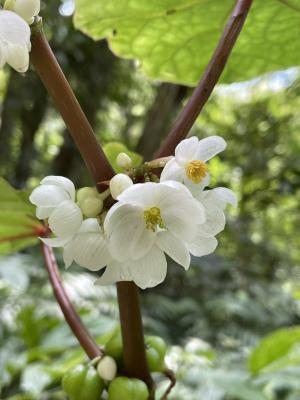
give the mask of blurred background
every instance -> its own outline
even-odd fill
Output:
[[[239,200],[238,210],[227,209],[228,223],[224,232],[219,235],[219,247],[213,255],[194,260],[188,272],[170,262],[167,281],[153,290],[142,292],[143,312],[146,332],[164,337],[170,345],[168,364],[177,372],[178,384],[170,399],[209,400],[300,400],[300,331],[283,329],[285,353],[280,346],[284,342],[275,335],[274,348],[278,350],[280,359],[273,358],[270,368],[254,371],[250,355],[263,337],[279,329],[300,325],[300,257],[299,244],[300,222],[299,161],[300,139],[300,75],[295,68],[244,83],[218,86],[192,131],[196,136],[220,135],[229,143],[226,152],[209,162],[213,186],[228,186],[237,193]],[[122,60],[112,55],[105,41],[95,42],[72,27],[73,3],[53,0],[42,13],[47,18],[46,33],[61,65],[94,129],[100,144],[119,141],[149,160],[192,90],[186,86],[149,81],[134,62]],[[53,297],[37,246],[17,254],[0,257],[0,398],[13,400],[64,399],[59,383],[63,372],[84,357],[65,322]],[[71,178],[77,187],[91,184],[87,171],[61,119],[34,71],[23,76],[8,69],[0,72],[0,175],[17,189],[32,188],[46,175],[62,175]],[[60,261],[61,271],[70,295],[93,334],[101,340],[101,335],[115,327],[118,321],[115,289],[94,287],[95,276],[75,267],[65,273]],[[289,332],[298,332],[297,341],[288,347]],[[269,358],[270,348],[260,355]],[[160,391],[167,385],[160,382]],[[61,254],[57,250],[57,257],[61,262]]]

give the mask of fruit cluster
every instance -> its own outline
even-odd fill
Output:
[[[119,326],[112,332],[103,336],[101,341],[106,355],[97,362],[92,362],[86,365],[83,364],[77,365],[68,371],[64,376],[62,380],[62,385],[65,392],[70,400],[101,400],[105,390],[107,390],[109,400],[147,400],[149,396],[149,392],[145,383],[138,379],[121,376],[117,376],[118,371],[122,371],[122,340]],[[145,339],[147,360],[150,372],[164,372],[165,366],[166,344],[162,338],[155,336],[146,336]]]

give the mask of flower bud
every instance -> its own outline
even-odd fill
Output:
[[[85,216],[89,218],[93,218],[95,217],[102,211],[103,207],[103,202],[101,198],[91,197],[87,198],[79,205],[82,211],[82,212]]]
[[[116,377],[117,369],[117,365],[115,361],[112,357],[108,356],[104,356],[100,361],[98,364],[97,369],[99,376],[103,379],[107,381],[111,381]]]
[[[128,175],[120,173],[120,174],[115,175],[110,181],[110,189],[112,197],[116,200],[119,195],[125,190],[131,186],[133,185],[133,183],[131,179]]]
[[[95,188],[89,187],[83,187],[77,191],[77,202],[78,202],[80,206],[82,202],[83,203],[85,199],[90,198],[98,197],[97,196],[97,192]]]
[[[34,17],[38,15],[40,10],[40,0],[6,0],[3,8],[14,12],[23,18],[28,24],[32,24],[34,20]]]
[[[124,169],[130,169],[132,166],[132,160],[126,153],[122,152],[120,153],[119,153],[116,159],[116,162],[118,166]]]

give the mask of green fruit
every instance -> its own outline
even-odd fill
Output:
[[[114,379],[109,386],[108,393],[108,399],[111,400],[148,400],[149,394],[146,384],[142,381],[134,378],[118,377],[118,378]]]
[[[118,360],[122,359],[123,350],[123,346],[121,333],[120,329],[116,329],[116,330],[112,336],[107,342],[105,346],[105,350],[106,354],[107,354],[116,360]]]
[[[68,371],[63,377],[62,382],[63,389],[68,396],[70,400],[100,400],[102,392],[104,388],[104,383],[93,366],[77,365],[77,366]]]
[[[146,346],[146,352],[147,362],[151,373],[152,372],[161,372],[164,370],[165,366],[164,359],[166,354],[167,348],[165,341],[161,338],[157,336],[148,336],[145,338]]]

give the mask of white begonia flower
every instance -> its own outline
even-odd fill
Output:
[[[102,277],[98,280],[98,284],[107,284],[122,280],[133,280],[140,288],[154,287],[165,279],[167,268],[165,253],[187,270],[190,264],[190,255],[188,249],[188,244],[193,238],[196,233],[197,225],[205,222],[204,208],[200,202],[196,201],[186,187],[177,182],[171,182],[157,183],[150,182],[131,186],[118,197],[119,202],[110,209],[104,221],[104,230],[108,238],[110,253],[115,261],[109,264]]]
[[[32,24],[34,20],[34,17],[38,15],[40,11],[40,0],[6,0],[4,5],[4,9],[9,10],[14,12],[24,19],[28,24]]]
[[[210,178],[206,162],[226,148],[226,143],[224,139],[218,136],[213,136],[200,140],[195,136],[184,140],[178,144],[175,150],[175,155],[165,166],[162,172],[160,180],[162,182],[172,180],[180,182],[186,185],[193,193],[198,192],[208,185]]]
[[[42,180],[40,186],[34,189],[29,199],[33,204],[37,206],[36,215],[38,219],[48,219],[49,226],[52,232],[60,238],[49,239],[49,246],[52,240],[55,245],[61,238],[65,242],[71,238],[80,227],[83,219],[81,209],[75,202],[75,188],[73,183],[67,178],[59,176],[48,176]]]
[[[110,180],[110,184],[109,186],[112,198],[116,200],[121,193],[128,188],[133,185],[133,183],[131,179],[128,175],[121,173],[120,173],[116,175]]]
[[[28,24],[19,16],[13,12],[4,10],[0,10],[0,69],[7,63],[18,72],[23,73],[27,71],[29,64],[29,52],[31,48],[30,37],[31,33]]]
[[[215,236],[224,229],[226,220],[224,213],[227,204],[231,204],[233,207],[237,207],[237,199],[235,193],[229,189],[220,187],[211,190],[203,191],[194,197],[204,206],[206,218],[205,223],[197,225],[197,232],[189,246],[189,251],[195,256],[203,256],[212,253],[216,248],[218,243]]]
[[[63,256],[66,268],[68,268],[74,260],[79,265],[92,271],[97,271],[106,266],[113,260],[109,253],[107,240],[96,218],[88,218],[82,222],[82,225],[72,239],[67,243],[56,243],[56,247],[64,246]],[[47,244],[48,244],[49,239],[42,240]]]

